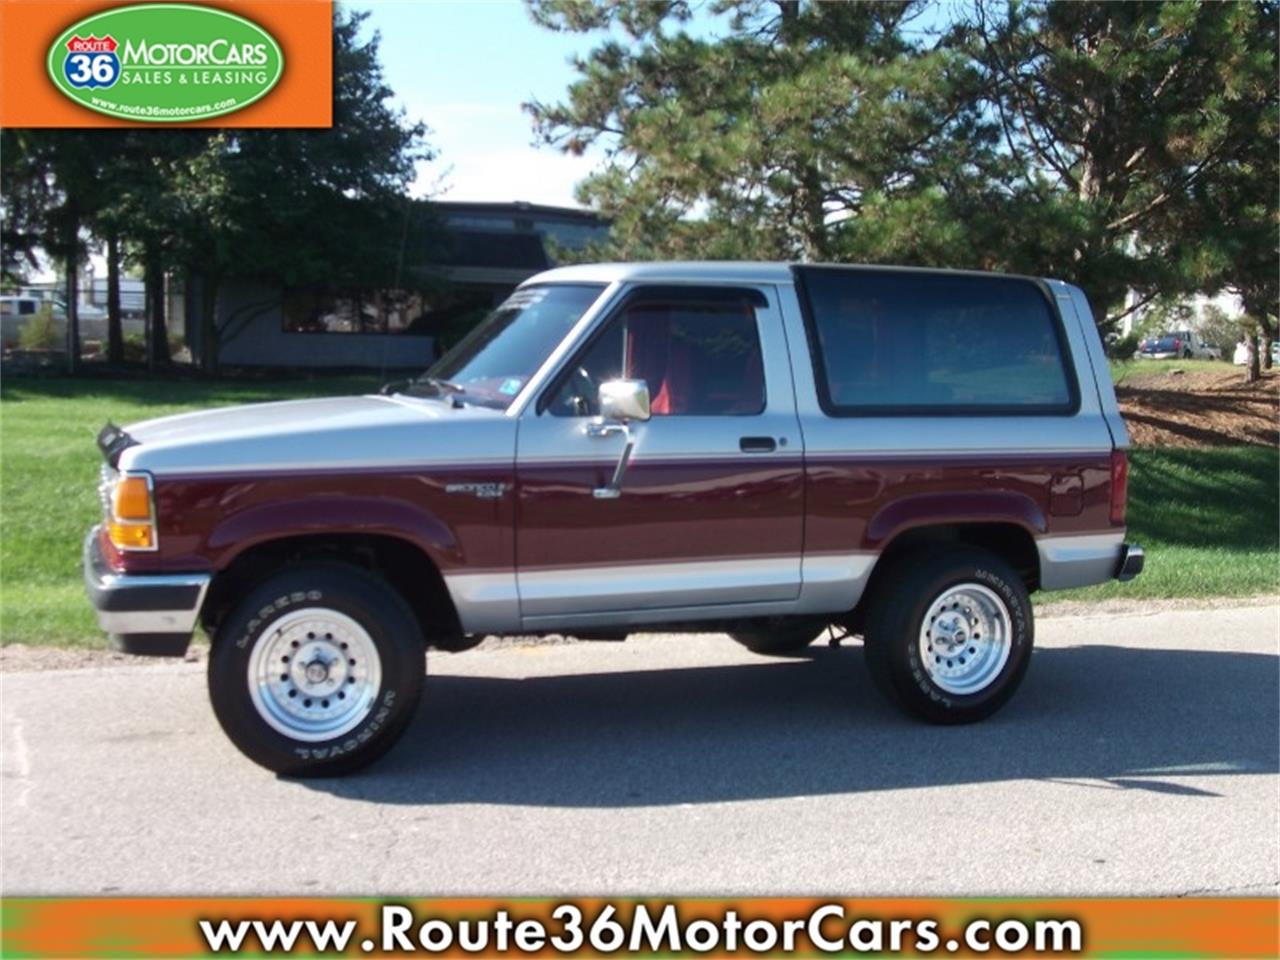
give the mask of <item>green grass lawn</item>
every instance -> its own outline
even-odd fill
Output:
[[[104,642],[83,592],[80,570],[80,550],[84,532],[101,517],[95,488],[101,460],[94,441],[96,432],[108,419],[120,424],[208,406],[368,392],[377,388],[377,379],[333,379],[276,383],[125,380],[74,380],[7,377],[0,391],[0,642],[71,644]]]
[[[1113,359],[1109,362],[1114,384],[1120,385],[1134,379],[1165,374],[1175,370],[1179,370],[1191,372],[1201,370],[1220,371],[1234,369],[1239,371],[1243,380],[1243,368],[1234,368],[1229,361],[1194,359],[1189,360],[1179,359],[1154,360],[1144,359],[1133,359],[1121,360]]]
[[[1114,582],[1086,589],[1037,595],[1040,601],[1229,596],[1242,596],[1280,592],[1280,449],[1258,446],[1225,446],[1208,448],[1142,448],[1131,451],[1130,498],[1128,508],[1128,538],[1143,546],[1147,558],[1144,573],[1129,583]]]
[[[81,538],[100,513],[95,490],[100,459],[94,443],[95,432],[108,419],[122,423],[208,406],[371,391],[377,379],[332,379],[278,383],[21,379],[8,377],[0,395],[0,641],[90,645],[103,642],[83,594],[79,570]],[[1280,453],[1273,448],[1243,446],[1202,449],[1137,450],[1132,453],[1130,536],[1147,550],[1147,570],[1137,581],[1042,596],[1046,599],[1132,598],[1234,596],[1280,592]]]

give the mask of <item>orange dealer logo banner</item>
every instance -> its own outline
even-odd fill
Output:
[[[75,0],[0,0],[0,125],[8,127],[188,126],[264,127],[329,127],[332,119],[332,3],[327,0],[251,0],[203,2],[87,2]]]

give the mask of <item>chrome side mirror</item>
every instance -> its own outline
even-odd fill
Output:
[[[627,421],[631,420],[646,421],[651,418],[650,396],[646,381],[642,379],[617,379],[600,384],[598,398],[602,419],[606,420]]]
[[[606,486],[593,489],[593,496],[597,499],[617,499],[621,493],[622,481],[634,448],[634,442],[628,425],[630,421],[648,421],[651,417],[650,397],[646,380],[610,380],[600,385],[598,398],[601,416],[588,423],[585,431],[589,437],[600,438],[621,434],[626,440],[612,477]]]

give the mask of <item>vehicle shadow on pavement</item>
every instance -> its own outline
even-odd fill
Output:
[[[370,769],[345,779],[303,781],[311,789],[378,803],[614,807],[705,803],[1023,779],[1078,783],[1081,788],[1139,790],[1211,800],[1220,794],[1194,786],[1196,776],[1274,773],[1279,765],[1280,658],[1239,652],[1152,650],[1093,645],[1036,651],[1024,687],[999,714],[975,726],[934,727],[910,721],[879,698],[866,673],[861,648],[814,648],[810,657],[731,666],[511,679],[429,676],[419,714],[396,749]]]

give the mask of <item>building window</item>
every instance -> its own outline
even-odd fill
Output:
[[[32,299],[23,299],[11,300],[7,299],[0,302],[0,315],[34,315],[37,311],[37,302]]]
[[[293,290],[286,293],[283,310],[283,329],[290,333],[348,333],[381,334],[426,333],[414,328],[428,311],[425,295],[419,292],[396,290],[361,291],[352,293],[330,293],[305,290]]]

